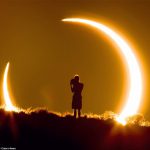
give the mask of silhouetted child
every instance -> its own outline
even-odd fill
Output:
[[[82,116],[81,115],[82,103],[82,97],[81,93],[83,89],[83,83],[80,83],[79,80],[79,76],[77,75],[75,75],[73,79],[71,79],[70,83],[72,94],[73,92],[72,105],[72,109],[74,109],[74,116],[76,119],[77,111],[78,109],[78,117]]]

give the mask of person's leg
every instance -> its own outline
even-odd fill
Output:
[[[78,109],[78,118],[82,117],[81,116],[81,111],[82,110]]]
[[[75,108],[74,111],[74,116],[76,119],[76,113],[77,113]]]

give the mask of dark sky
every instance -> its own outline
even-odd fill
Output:
[[[121,33],[134,47],[139,56],[139,59],[145,71],[142,73],[146,76],[145,81],[145,88],[141,105],[140,112],[144,114],[150,120],[150,112],[149,108],[150,104],[150,96],[149,92],[150,84],[150,73],[149,69],[150,61],[149,57],[150,53],[149,47],[150,45],[150,18],[150,4],[149,0],[123,0],[55,0],[0,0],[0,76],[2,85],[2,77],[6,63],[9,61],[10,63],[9,79],[11,91],[17,106],[22,108],[37,107],[46,107],[50,110],[60,112],[71,111],[71,102],[72,96],[69,85],[70,80],[75,74],[79,74],[82,82],[84,83],[83,98],[83,112],[88,113],[102,113],[107,110],[111,110],[117,112],[122,108],[125,102],[123,97],[126,93],[126,88],[127,78],[123,61],[114,45],[101,34],[101,35],[91,28],[81,25],[67,23],[61,22],[61,19],[68,17],[80,17],[95,20],[109,25]],[[2,98],[2,91],[1,93],[1,104],[3,103]],[[0,86],[0,92],[2,89]]]

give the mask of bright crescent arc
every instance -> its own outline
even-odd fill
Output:
[[[12,101],[9,94],[8,85],[7,80],[9,68],[9,62],[8,62],[5,69],[3,80],[3,90],[5,105],[5,110],[8,111],[16,111],[17,112],[18,111],[17,107],[15,107],[12,103]]]
[[[97,29],[102,32],[106,34],[119,48],[126,63],[126,69],[128,70],[129,80],[129,90],[127,90],[127,94],[128,96],[126,100],[126,104],[124,108],[117,119],[117,121],[123,124],[126,124],[125,118],[129,116],[131,116],[137,113],[140,103],[142,95],[143,84],[141,71],[136,57],[128,43],[115,31],[110,28],[104,24],[89,20],[81,18],[66,18],[61,21],[70,22],[72,22],[86,24]]]

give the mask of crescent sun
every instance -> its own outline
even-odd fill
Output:
[[[18,112],[18,108],[14,106],[10,97],[9,93],[7,80],[9,68],[9,62],[8,62],[5,69],[3,80],[3,91],[5,106],[5,110],[8,111],[13,111]]]
[[[72,22],[85,24],[92,27],[97,29],[98,31],[102,32],[112,40],[117,46],[119,51],[121,52],[122,56],[126,63],[126,68],[128,73],[129,81],[129,88],[127,91],[127,98],[125,99],[126,103],[125,106],[120,114],[116,119],[119,122],[125,125],[126,123],[126,118],[133,115],[137,113],[138,109],[139,108],[142,95],[143,84],[141,70],[139,63],[135,55],[133,50],[129,45],[117,32],[113,30],[109,27],[101,23],[85,19],[81,18],[66,18],[61,21],[70,22]]]

